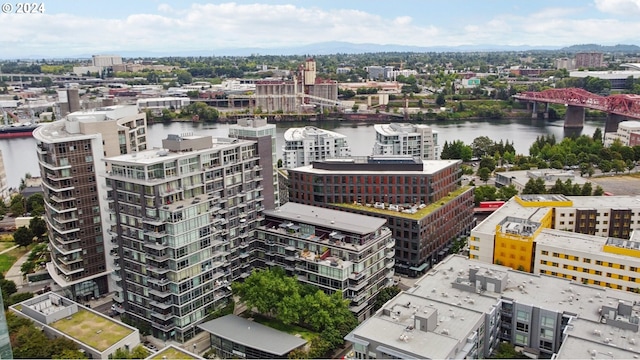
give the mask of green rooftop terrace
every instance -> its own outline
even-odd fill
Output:
[[[79,311],[66,318],[54,322],[49,325],[55,329],[99,351],[104,351],[133,332],[134,331],[108,318],[97,315],[86,310],[80,309]]]
[[[198,357],[195,357],[185,352],[178,348],[173,346],[169,346],[156,353],[152,355],[149,359],[156,359],[160,360],[165,359],[198,359]]]
[[[370,206],[348,203],[335,203],[331,205],[341,208],[357,210],[361,211],[389,216],[401,217],[414,220],[420,220],[434,211],[442,207],[465,192],[473,188],[470,186],[463,186],[448,194],[448,195],[428,205],[412,214],[399,211],[385,209],[381,209]]]

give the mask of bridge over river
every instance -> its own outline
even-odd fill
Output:
[[[564,88],[560,89],[550,89],[539,92],[523,92],[512,96],[519,101],[529,101],[532,105],[532,117],[538,117],[538,108],[537,104],[546,104],[543,113],[546,119],[548,116],[548,103],[561,104],[567,106],[564,128],[582,128],[584,124],[584,109],[588,108],[602,111],[607,113],[607,118],[605,126],[605,132],[616,132],[618,123],[626,119],[640,119],[640,95],[622,94],[603,96],[591,93],[583,89],[577,88]]]

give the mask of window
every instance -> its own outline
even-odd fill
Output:
[[[528,332],[529,330],[529,324],[527,323],[517,322],[516,327],[517,330],[519,331]]]
[[[527,346],[528,344],[528,336],[523,334],[516,334],[515,337],[515,343],[519,345],[522,345]]]
[[[554,331],[550,329],[541,328],[540,337],[542,339],[552,340],[554,335]]]
[[[555,325],[555,319],[554,317],[542,316],[541,319],[541,325],[547,327],[554,327]]]
[[[586,258],[582,260],[584,261],[583,262],[587,263],[591,263],[591,260],[587,258]]]
[[[548,251],[543,250],[542,252],[541,250],[541,254],[544,255],[548,255]]]
[[[529,312],[521,310],[517,310],[517,320],[523,321],[527,321],[528,323],[530,315]]]

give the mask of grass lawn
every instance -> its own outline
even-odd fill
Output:
[[[133,331],[107,318],[104,318],[90,312],[82,309],[68,318],[62,319],[50,324],[52,327],[92,347],[100,351],[105,350],[128,335]]]
[[[19,247],[4,254],[0,254],[0,273],[5,274],[17,260],[19,258],[30,251],[30,248]]]
[[[13,242],[0,242],[0,251],[3,251],[11,247],[15,246],[15,243]]]
[[[282,331],[294,336],[298,334],[305,340],[310,341],[319,334],[311,330],[306,329],[296,325],[288,325],[283,323],[278,320],[264,317],[264,316],[257,314],[252,314],[254,321],[261,324],[277,330]]]
[[[195,359],[195,358],[183,352],[178,349],[171,347],[155,354],[151,359]]]

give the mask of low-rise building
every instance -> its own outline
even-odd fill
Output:
[[[329,294],[340,290],[345,298],[351,300],[350,309],[361,321],[371,315],[376,296],[381,289],[393,285],[395,242],[390,229],[385,226],[386,221],[381,218],[295,203],[286,203],[276,210],[264,212],[263,225],[257,227],[256,233],[261,253],[257,256],[265,261],[263,266],[278,266],[284,268],[288,276],[296,276],[298,281],[318,287]]]
[[[119,349],[131,350],[140,343],[140,337],[139,330],[133,327],[117,321],[52,292],[50,292],[9,307],[12,311],[18,315],[33,321],[51,338],[62,337],[73,340],[85,354],[94,359],[108,359]]]
[[[359,325],[344,338],[353,343],[353,357],[358,359],[377,358],[420,358],[433,359],[456,358],[488,358],[497,348],[500,341],[508,342],[532,358],[609,358],[615,354],[627,359],[640,356],[640,351],[635,345],[638,334],[640,307],[637,303],[637,295],[626,292],[586,285],[566,279],[525,273],[494,264],[486,264],[454,254],[438,264],[410,289],[386,303],[376,314]]]
[[[570,170],[540,169],[542,170],[528,170],[516,171],[500,172],[496,173],[495,187],[500,187],[513,185],[519,193],[523,191],[528,181],[532,180],[542,179],[544,182],[546,190],[552,188],[556,183],[559,180],[564,183],[568,180],[570,180],[572,184],[583,186],[590,181],[580,176],[576,176],[575,172]]]
[[[199,325],[197,326],[210,334],[210,339],[211,347],[216,350],[216,354],[221,358],[274,359],[287,359],[290,352],[303,347],[308,342],[300,337],[288,334],[249,320],[233,315],[227,315]]]

